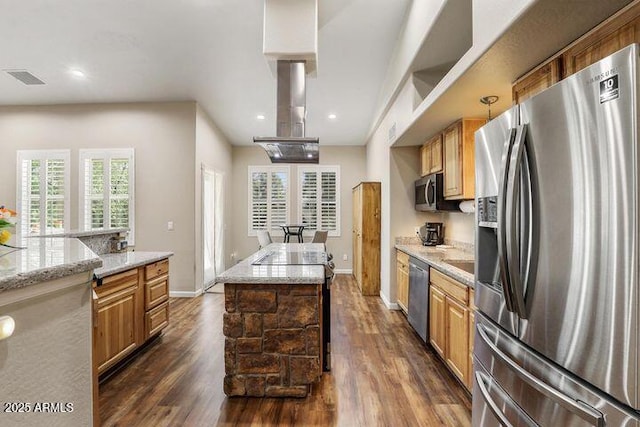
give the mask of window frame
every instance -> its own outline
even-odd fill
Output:
[[[63,201],[64,213],[63,217],[64,225],[60,232],[63,233],[70,230],[70,155],[70,150],[66,149],[56,149],[52,150],[16,150],[16,209],[21,217],[17,227],[19,236],[32,236],[52,234],[59,234],[57,233],[48,233],[46,226],[46,215],[42,215],[42,209],[43,203],[40,203],[40,232],[37,234],[29,234],[27,231],[29,222],[28,218],[29,214],[28,209],[23,206],[23,194],[22,165],[24,161],[40,160],[45,162],[49,160],[62,160],[64,163],[64,194],[62,198]],[[41,173],[44,163],[40,167],[40,188],[44,188],[43,183],[46,178],[46,174]],[[46,208],[47,195],[45,193],[44,198]],[[42,193],[39,198],[42,202]]]
[[[336,177],[336,230],[327,230],[330,237],[341,237],[341,198],[342,194],[340,180],[340,165],[312,165],[306,166],[302,165],[298,167],[297,180],[297,215],[296,219],[297,223],[302,224],[302,207],[303,209],[302,197],[303,173],[316,172],[317,197],[316,199],[317,223],[321,226],[320,230],[325,230],[322,226],[321,222],[322,212],[322,202],[321,198],[322,192],[322,172],[334,172]],[[305,227],[305,230],[316,231],[316,230]]]
[[[274,235],[283,235],[282,229],[274,229],[271,224],[271,174],[275,172],[284,172],[287,176],[287,180],[285,204],[286,208],[286,222],[290,222],[291,214],[291,170],[290,166],[248,165],[248,194],[247,198],[248,202],[247,211],[248,216],[247,221],[247,237],[256,237],[258,230],[253,228],[253,223],[252,219],[253,215],[253,186],[252,175],[255,173],[267,173],[268,178],[267,191],[267,227],[266,231]]]
[[[78,172],[78,191],[79,195],[78,202],[78,215],[79,229],[85,231],[111,229],[111,222],[110,208],[112,198],[110,192],[110,161],[114,158],[128,158],[130,163],[129,172],[129,192],[128,196],[129,206],[129,230],[127,239],[129,247],[135,245],[135,148],[111,148],[107,149],[79,149]],[[103,178],[103,197],[105,217],[107,222],[106,226],[102,228],[87,228],[85,215],[87,214],[85,207],[87,196],[85,193],[85,160],[100,159],[104,161]]]

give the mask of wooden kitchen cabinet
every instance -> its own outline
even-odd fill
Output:
[[[538,67],[517,80],[512,87],[512,96],[514,104],[518,104],[526,100],[548,88],[561,80],[561,58],[555,58]]]
[[[95,360],[98,366],[98,372],[101,373],[125,357],[133,351],[141,340],[141,333],[143,326],[141,312],[141,295],[138,277],[138,272],[136,268],[104,278],[101,286],[95,288],[98,299],[94,308],[96,312],[94,330],[95,336],[94,349],[96,353]]]
[[[444,165],[444,195],[446,199],[456,200],[461,199],[473,199],[475,196],[475,172],[474,143],[475,131],[485,124],[487,120],[481,119],[462,119],[454,123],[444,130],[443,135]]]
[[[397,265],[397,302],[401,309],[406,314],[408,310],[409,288],[409,255],[400,251],[396,251]]]
[[[435,269],[430,268],[430,329],[430,341],[432,346],[445,362],[449,368],[467,388],[471,389],[473,383],[471,379],[472,367],[473,337],[469,336],[473,333],[472,319],[473,313],[473,293],[468,287]]]
[[[430,287],[429,304],[429,325],[430,343],[436,351],[443,358],[445,358],[446,340],[446,318],[445,295],[439,288],[432,286]]]
[[[473,365],[473,354],[475,331],[475,310],[470,308],[469,313],[469,343],[468,350],[469,348],[468,357],[468,373],[469,373],[466,385],[469,390],[471,390],[473,386],[473,371],[474,373]]]
[[[421,148],[421,175],[423,176],[441,172],[443,168],[442,149],[442,134],[438,134],[425,142]]]
[[[640,43],[640,1],[631,3],[568,46],[562,53],[563,77],[564,78],[600,60],[632,43]]]
[[[354,276],[359,288],[363,295],[379,295],[380,289],[380,239],[381,225],[380,221],[381,205],[381,182],[362,182],[353,188],[353,256]]]
[[[469,372],[468,374],[469,342],[469,309],[452,298],[446,296],[445,300],[446,332],[447,335],[445,347],[445,359],[448,365],[463,383],[468,385]]]
[[[104,372],[128,356],[136,349],[167,326],[169,322],[169,260],[165,259],[119,273],[104,277],[100,285],[94,282],[94,289],[97,299],[94,300],[94,318],[93,361],[99,375]]]

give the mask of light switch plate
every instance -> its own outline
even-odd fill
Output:
[[[170,231],[174,231],[174,222],[172,221],[168,221],[167,224],[167,230]]]

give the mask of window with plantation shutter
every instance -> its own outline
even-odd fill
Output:
[[[81,227],[85,230],[91,230],[109,228],[129,228],[128,242],[131,246],[135,243],[134,222],[134,149],[82,149],[79,154],[80,162],[79,202]]]
[[[249,213],[248,236],[255,236],[257,230],[265,230],[276,233],[282,230],[280,226],[289,222],[289,167],[275,166],[249,166],[249,174],[248,178],[249,186],[248,192],[249,196],[248,207],[249,205]]]
[[[17,150],[17,209],[20,214],[19,233],[23,235],[37,235],[59,233],[69,229],[69,170],[70,154],[69,150]]]
[[[328,231],[330,236],[340,236],[340,205],[339,166],[301,166],[297,169],[299,173],[298,190],[298,222],[305,225],[305,230],[319,230]]]

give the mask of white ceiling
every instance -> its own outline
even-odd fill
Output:
[[[59,1],[45,0],[11,1],[0,1],[0,69],[25,69],[45,82],[45,86],[26,86],[4,72],[0,72],[0,105],[30,105],[41,104],[195,100],[200,103],[233,144],[252,144],[252,136],[275,136],[276,81],[262,53],[263,0],[71,0]],[[318,69],[316,78],[307,78],[307,136],[318,136],[324,145],[362,145],[371,124],[383,79],[410,0],[319,0]],[[83,69],[88,76],[83,80],[72,77],[67,71],[71,68]],[[262,123],[256,119],[256,114],[264,114],[266,118]],[[329,113],[337,114],[337,120],[327,119]]]

